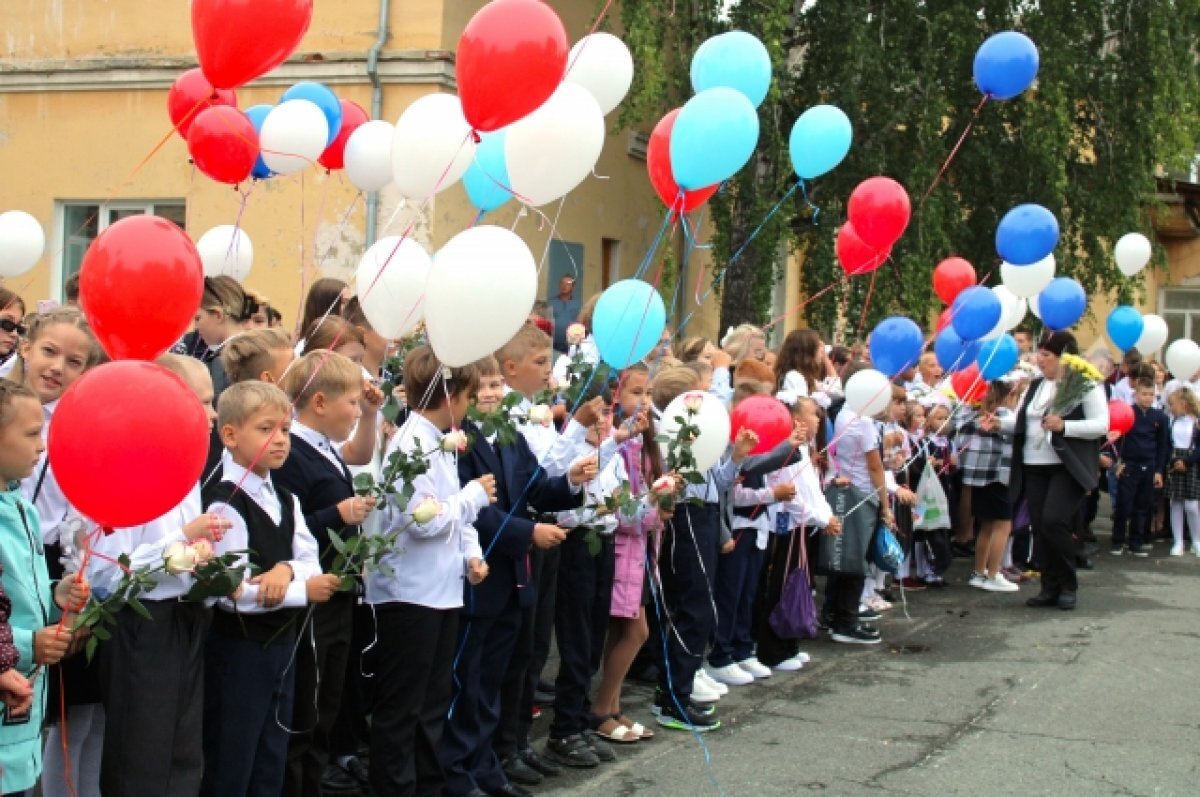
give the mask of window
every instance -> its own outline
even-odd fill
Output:
[[[1194,288],[1175,287],[1163,289],[1160,305],[1160,314],[1168,325],[1168,342],[1183,338],[1195,340],[1200,337],[1200,287]]]
[[[125,201],[101,204],[95,203],[61,201],[57,203],[56,214],[61,231],[60,266],[52,278],[51,294],[62,297],[62,288],[68,278],[79,271],[85,254],[92,241],[106,228],[120,219],[139,214],[151,214],[167,219],[184,229],[186,220],[186,206],[183,200],[167,200],[159,202],[133,202]]]

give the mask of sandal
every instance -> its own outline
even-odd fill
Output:
[[[614,715],[612,718],[626,728],[638,735],[641,740],[649,740],[654,738],[654,732],[640,723],[633,721],[623,715]]]
[[[612,717],[606,719],[596,728],[595,733],[606,741],[621,744],[629,744],[636,743],[641,737],[631,729]]]

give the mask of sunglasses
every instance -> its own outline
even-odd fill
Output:
[[[27,333],[27,328],[23,325],[6,318],[0,318],[0,328],[5,332],[11,333],[16,332],[18,335],[23,336]]]

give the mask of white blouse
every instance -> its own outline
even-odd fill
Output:
[[[1050,443],[1050,433],[1043,429],[1041,424],[1057,392],[1057,382],[1046,379],[1039,386],[1036,392],[1029,398],[1026,411],[1026,424],[1023,457],[1024,465],[1048,465],[1061,464],[1061,459]],[[1083,398],[1082,405],[1085,417],[1079,420],[1065,420],[1063,433],[1065,437],[1081,439],[1099,439],[1108,432],[1109,420],[1107,403],[1103,387],[1097,383]],[[1000,430],[1006,433],[1015,432],[1016,414],[1000,418]]]

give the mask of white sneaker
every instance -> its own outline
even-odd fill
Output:
[[[793,658],[800,661],[801,663],[808,664],[811,660],[811,656],[807,653],[803,651],[799,651]]]
[[[720,695],[706,684],[698,675],[694,680],[692,693],[691,697],[694,702],[706,704],[715,702],[720,699]]]
[[[987,579],[987,575],[974,571],[973,571],[967,583],[970,587],[983,588]]]
[[[984,579],[981,588],[987,591],[998,592],[1005,592],[1009,593],[1019,591],[1019,586],[1007,580],[1002,573],[997,572],[995,577]]]
[[[757,679],[763,679],[771,677],[771,670],[752,656],[744,660],[737,662],[736,666]]]
[[[701,678],[710,691],[714,691],[722,697],[728,694],[730,690],[727,685],[715,680],[706,672],[704,668],[700,668],[697,673],[698,677]]]
[[[1193,542],[1192,547],[1192,553],[1200,558],[1200,543]]]
[[[709,676],[719,682],[732,686],[748,685],[755,680],[754,676],[743,670],[736,664],[732,664],[721,667],[715,667],[710,664],[707,668]]]
[[[800,670],[803,666],[803,662],[796,658],[789,658],[772,666],[774,670],[782,672],[792,672]]]
[[[1184,547],[1182,543],[1175,543],[1170,550],[1169,555],[1173,557],[1178,557],[1183,555],[1184,551]]]

